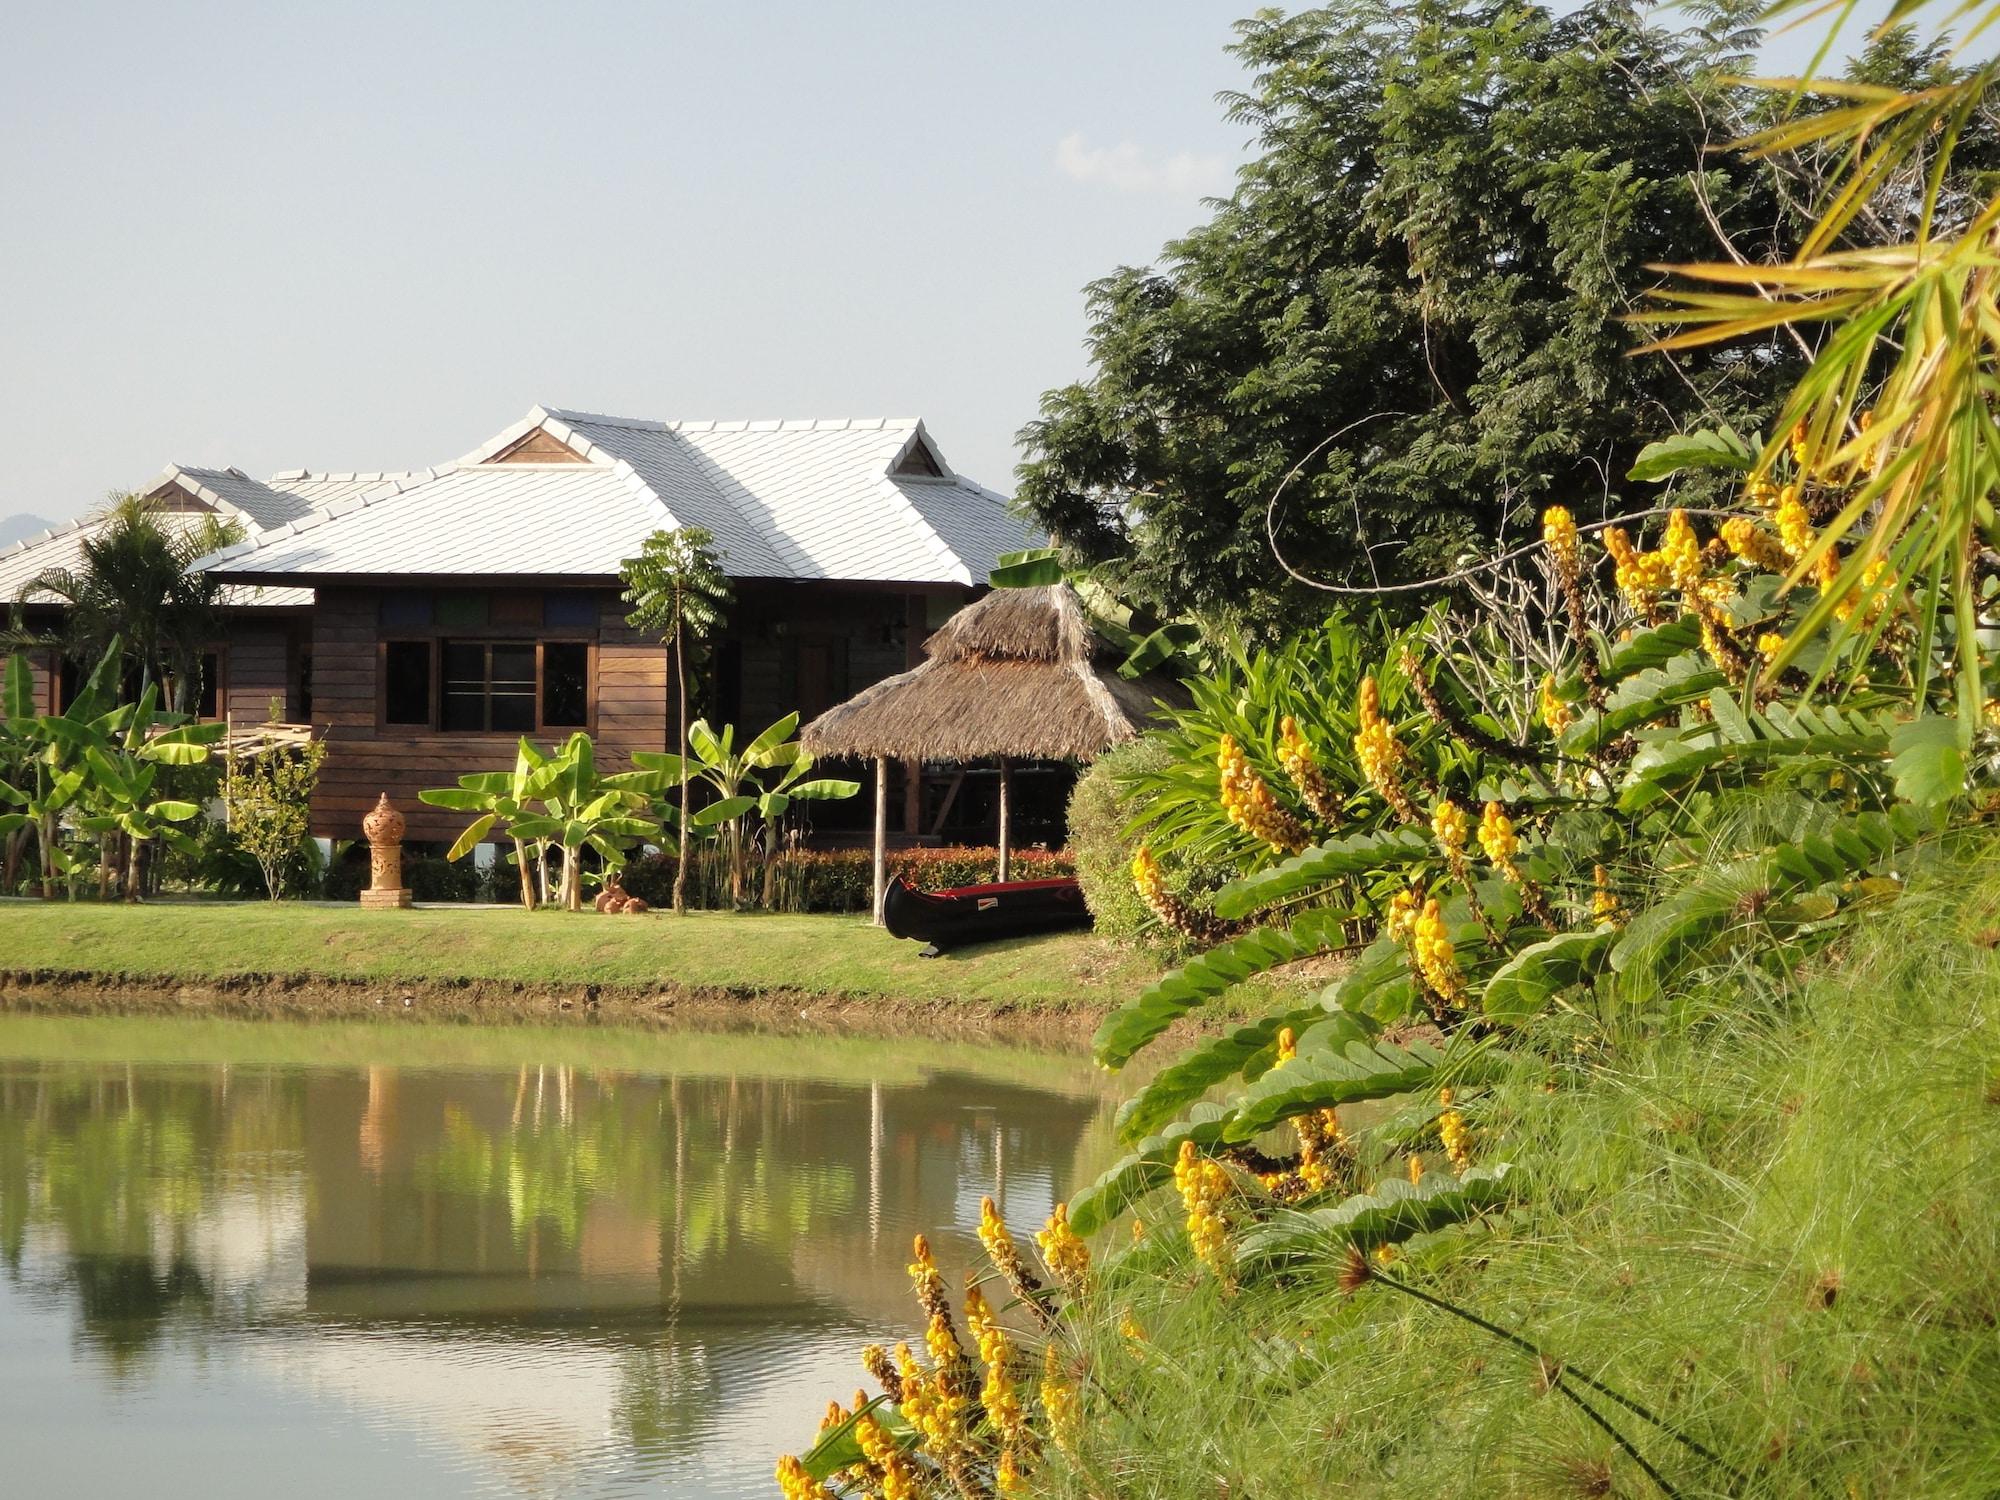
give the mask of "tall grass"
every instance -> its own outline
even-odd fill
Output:
[[[1988,1496],[2000,1479],[2000,989],[2000,843],[1985,839],[1940,855],[1899,902],[1860,923],[1838,951],[1805,969],[1738,964],[1672,996],[1673,1014],[1566,1016],[1503,1085],[1467,1103],[1483,1160],[1510,1159],[1531,1175],[1521,1207],[1449,1246],[1413,1244],[1393,1273],[1528,1337],[1565,1367],[1626,1392],[1723,1460],[1722,1467],[1606,1402],[1598,1402],[1679,1495]],[[1091,1417],[1077,1461],[1056,1467],[1047,1488],[1060,1495],[1651,1495],[1661,1490],[1573,1405],[1550,1391],[1550,1370],[1475,1328],[1376,1283],[1343,1295],[1333,1252],[1287,1284],[1227,1293],[1190,1258],[1169,1205],[1079,1313],[1092,1360]]]

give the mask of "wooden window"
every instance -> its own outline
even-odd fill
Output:
[[[483,629],[490,624],[490,596],[484,593],[457,592],[437,594],[434,602],[435,620],[438,627],[450,629]]]
[[[384,723],[428,727],[432,722],[432,643],[428,641],[388,641],[384,649]]]
[[[433,624],[433,597],[428,591],[414,590],[399,590],[384,594],[380,604],[380,620],[383,627],[393,629],[427,629]]]
[[[447,641],[441,643],[442,687],[439,726],[446,732],[527,733],[537,728],[537,646],[532,642]]]
[[[598,626],[600,605],[598,595],[579,591],[553,591],[544,596],[543,623],[550,629],[593,629]]]
[[[590,646],[584,642],[544,642],[541,647],[542,723],[549,727],[582,728],[588,725],[590,697]]]

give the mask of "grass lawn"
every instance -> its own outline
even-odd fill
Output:
[[[918,958],[918,944],[894,939],[855,916],[698,913],[631,918],[502,908],[440,908],[379,912],[350,907],[261,903],[161,903],[132,907],[84,903],[0,902],[0,971],[77,970],[129,977],[210,980],[249,974],[399,981],[463,978],[564,985],[671,986],[745,994],[795,989],[825,996],[873,997],[1057,1010],[1107,1008],[1126,1000],[1158,972],[1156,964],[1083,933],[1015,940],[934,959]]]
[[[1600,1015],[1555,1012],[1507,1041],[1513,1060],[1497,1083],[1464,1094],[1475,1160],[1521,1164],[1518,1204],[1475,1228],[1406,1246],[1392,1275],[1528,1337],[1554,1359],[1631,1397],[1720,1462],[1606,1400],[1600,1402],[1674,1489],[1655,1484],[1572,1404],[1552,1393],[1535,1358],[1392,1288],[1343,1281],[1344,1250],[1334,1237],[1277,1277],[1226,1289],[1188,1254],[1173,1193],[1143,1210],[1149,1234],[1072,1314],[1098,1388],[1074,1459],[1038,1476],[1038,1496],[1140,1495],[1170,1500],[1334,1494],[1517,1497],[1983,1497],[1995,1495],[2000,1450],[2000,952],[2000,839],[1942,852],[1896,905],[1859,920],[1839,948],[1788,973],[1742,961],[1689,977],[1659,1012],[1608,1004]],[[1357,1169],[1364,1184],[1400,1173],[1397,1160],[1370,1156]]]

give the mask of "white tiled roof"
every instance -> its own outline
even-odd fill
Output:
[[[172,464],[147,493],[152,493],[169,484],[176,484],[226,517],[233,517],[254,531],[286,524],[310,512],[311,502],[298,494],[255,480],[237,468],[209,469]]]
[[[100,511],[34,536],[0,551],[0,603],[12,604],[32,580],[48,571],[79,569],[84,563],[83,544],[104,529],[110,518]],[[311,588],[235,586],[225,590],[222,603],[237,607],[277,607],[312,604],[314,597]],[[199,512],[162,512],[155,518],[169,531],[193,526],[207,518]]]
[[[268,482],[270,487],[298,497],[311,506],[318,506],[410,480],[427,471],[364,472],[333,472],[317,473],[303,469],[291,469],[274,474]]]
[[[214,555],[211,569],[262,576],[421,576],[469,573],[611,576],[652,529],[697,524],[713,532],[733,577],[980,584],[1001,552],[1040,544],[1043,538],[996,494],[950,473],[913,479],[891,472],[919,442],[945,467],[918,420],[665,423],[538,408],[453,466],[379,484],[321,503],[311,514]],[[586,463],[502,464],[495,457],[538,427],[570,446]],[[296,492],[307,476],[286,474],[272,482]]]
[[[213,573],[253,572],[260,576],[297,576],[510,574],[597,576],[607,571],[603,558],[631,556],[651,531],[672,523],[644,485],[619,468],[594,464],[531,465],[452,466],[324,505],[296,522],[221,551],[207,564]]]

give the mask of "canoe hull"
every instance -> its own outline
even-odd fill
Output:
[[[937,892],[920,892],[899,875],[890,882],[884,900],[884,925],[894,937],[926,942],[939,950],[1022,936],[1087,927],[1092,920],[1077,882],[1072,879],[1030,881],[965,887]]]

